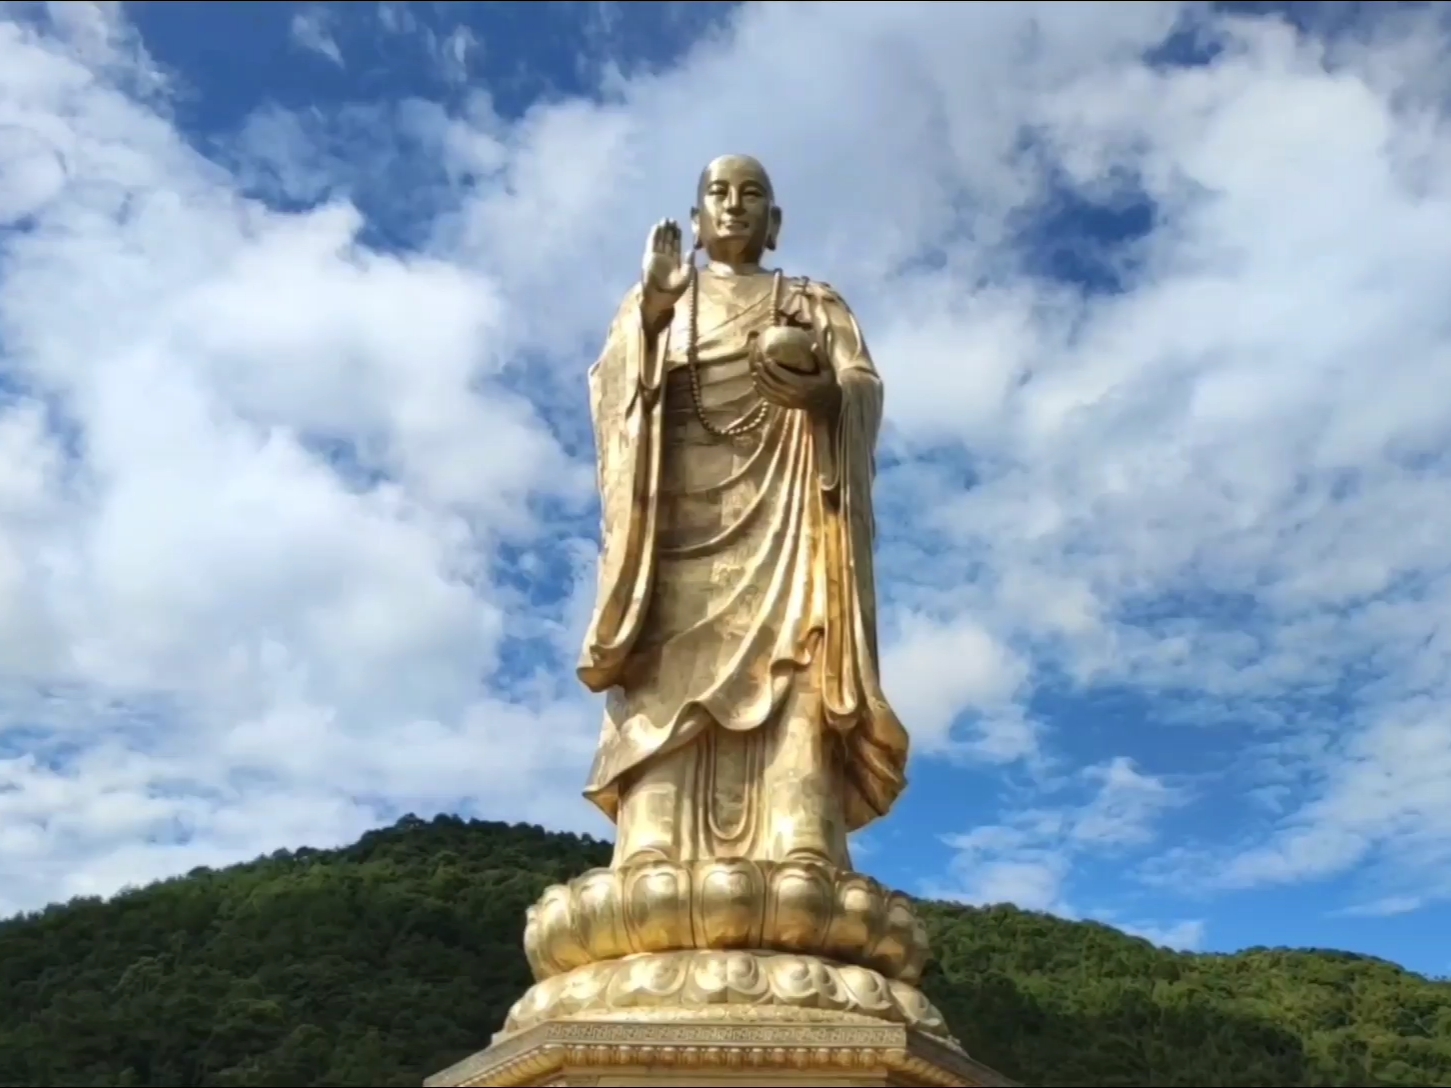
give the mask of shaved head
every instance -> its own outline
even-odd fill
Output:
[[[731,154],[721,156],[711,161],[702,172],[699,179],[697,191],[697,203],[702,199],[711,181],[727,174],[735,175],[748,174],[753,175],[761,184],[774,204],[774,191],[769,175],[761,162],[752,156]]]
[[[768,174],[759,159],[744,155],[725,155],[711,161],[701,173],[692,221],[697,247],[705,249],[713,261],[743,267],[756,265],[764,252],[775,248],[781,224],[781,211],[775,204],[773,188]]]

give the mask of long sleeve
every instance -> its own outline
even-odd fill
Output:
[[[646,607],[654,563],[654,543],[661,446],[658,359],[662,345],[647,337],[641,323],[637,288],[623,301],[599,358],[589,371],[591,411],[596,442],[601,513],[601,543],[596,608],[585,638],[577,673],[587,688],[598,693],[614,686],[639,632]]]
[[[827,657],[826,688],[828,714],[845,733],[852,755],[846,770],[852,787],[848,799],[848,822],[855,827],[886,813],[905,786],[908,735],[881,690],[878,668],[877,604],[874,570],[875,524],[872,493],[875,471],[875,451],[883,415],[884,389],[857,321],[842,297],[825,284],[811,284],[808,289],[813,323],[821,333],[822,346],[836,374],[840,395],[834,417],[816,431],[821,480],[834,529],[828,536],[827,558],[832,601],[829,609],[825,645]]]

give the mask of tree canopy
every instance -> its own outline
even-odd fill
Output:
[[[204,869],[104,901],[85,898],[0,923],[0,1086],[409,1086],[485,1045],[531,980],[521,949],[524,912],[546,886],[609,860],[607,843],[527,826],[409,817],[342,850],[282,852],[222,871]],[[1451,1085],[1451,983],[1428,980],[1381,960],[1338,952],[1256,949],[1231,955],[1177,954],[1099,924],[1070,922],[1005,906],[982,909],[924,902],[936,956],[925,986],[973,1057],[1028,1085],[1121,1086]]]

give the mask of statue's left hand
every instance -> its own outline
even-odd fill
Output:
[[[823,358],[815,333],[810,330],[789,326],[774,326],[765,330],[756,338],[752,354],[753,374],[758,392],[767,399],[783,407],[803,409],[824,409],[832,402],[837,391],[835,375],[830,363]]]

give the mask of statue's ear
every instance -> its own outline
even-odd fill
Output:
[[[692,241],[692,249],[697,250],[702,249],[703,243],[701,238],[700,225],[700,213],[698,208],[692,208],[691,213],[691,222],[693,238]]]
[[[777,247],[782,221],[782,213],[780,207],[772,206],[769,217],[769,224],[765,241],[766,250],[774,251]]]

